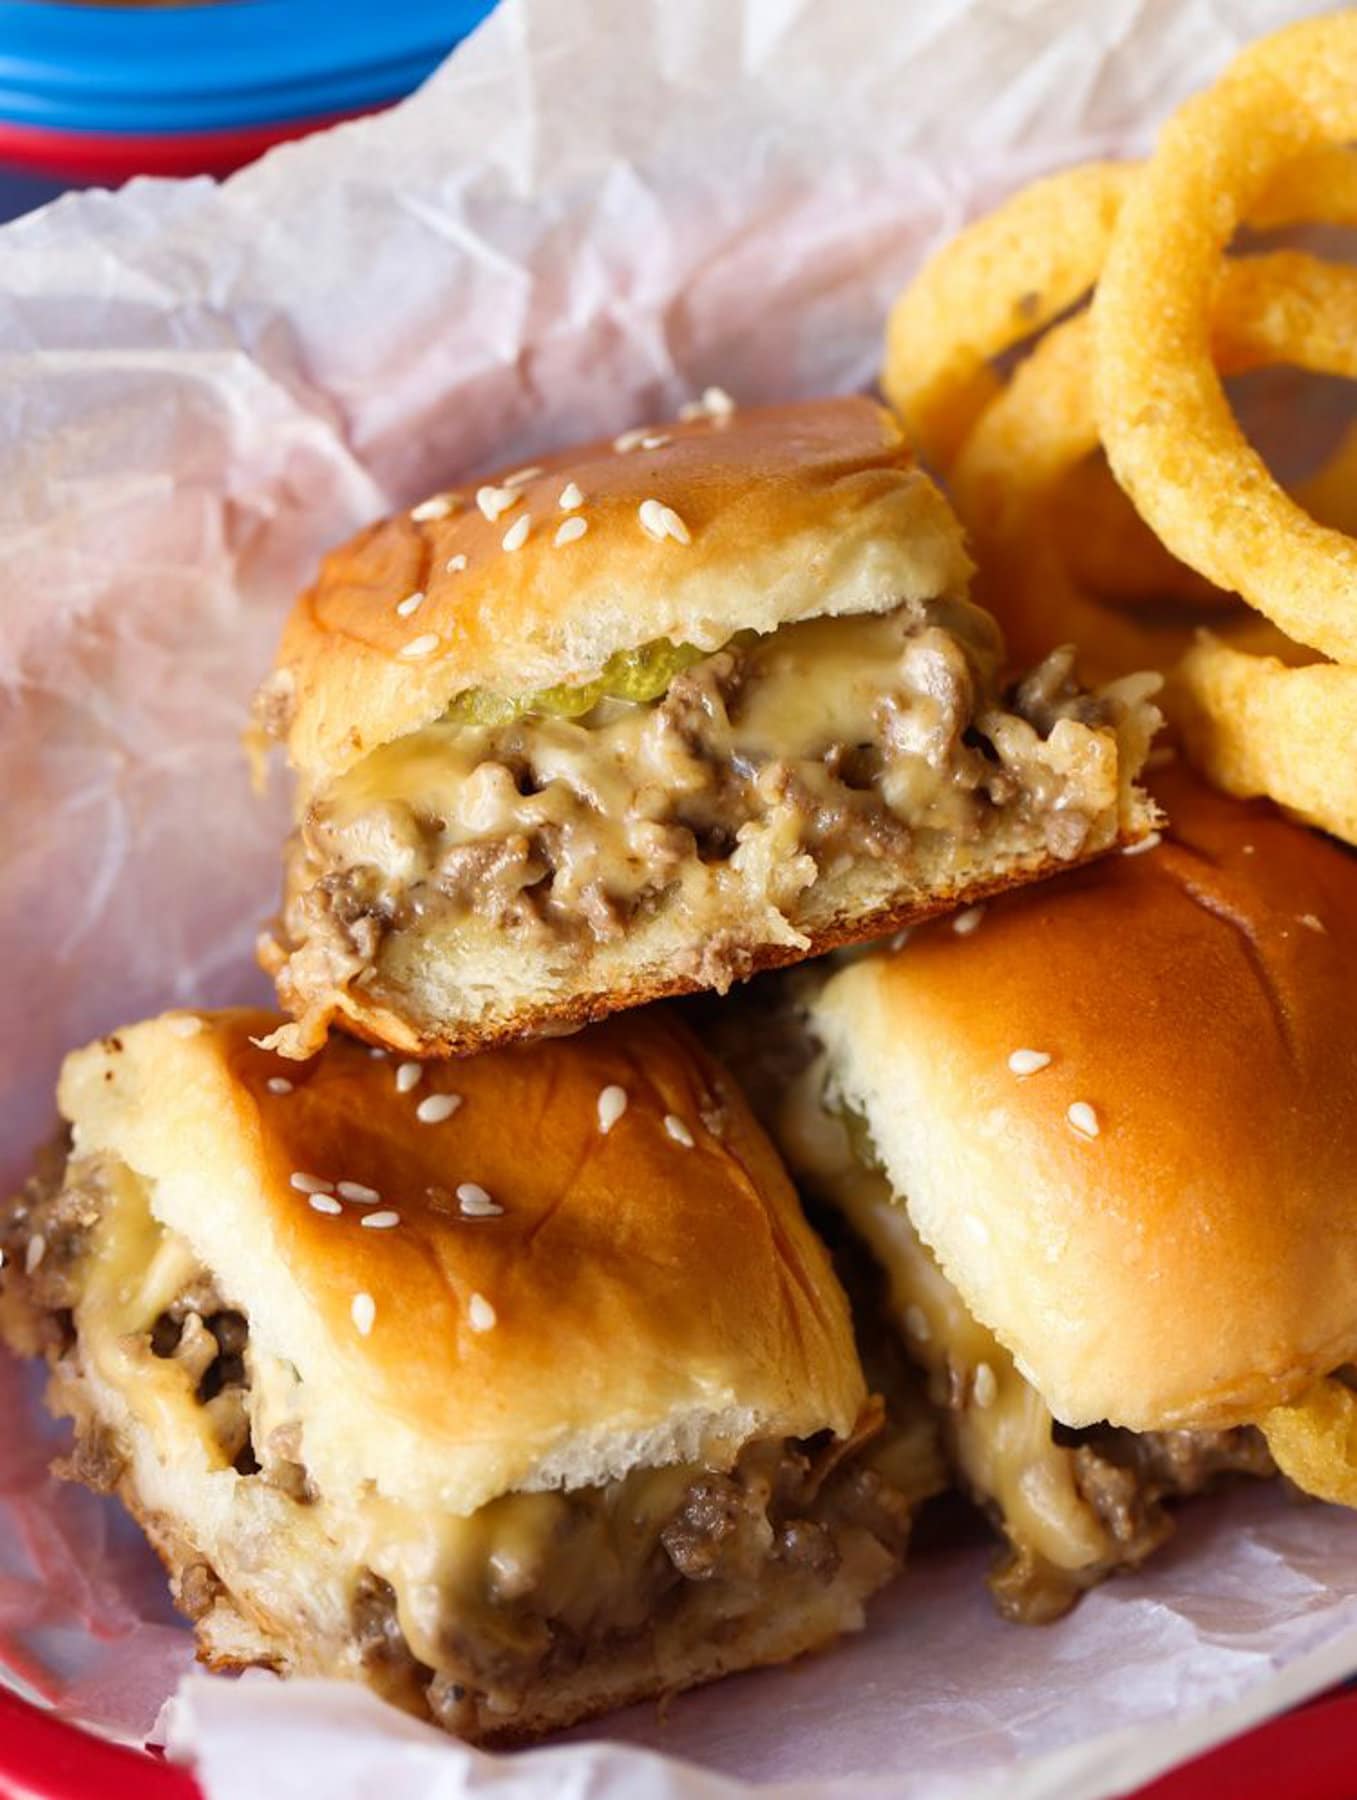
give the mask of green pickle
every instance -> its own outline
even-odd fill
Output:
[[[449,723],[482,726],[504,725],[531,714],[568,718],[581,718],[606,698],[642,704],[661,698],[678,674],[714,653],[687,643],[673,644],[666,640],[655,640],[635,648],[615,653],[593,679],[580,685],[560,685],[526,695],[505,697],[480,689],[466,691],[455,700],[444,715]],[[731,641],[732,645],[752,642],[758,634],[740,631]]]

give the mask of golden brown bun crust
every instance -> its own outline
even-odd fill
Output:
[[[325,559],[317,584],[301,596],[287,624],[269,692],[285,719],[291,760],[313,784],[335,775],[376,747],[438,718],[457,694],[475,687],[510,696],[584,679],[616,652],[661,638],[716,649],[742,627],[768,631],[789,620],[825,612],[883,610],[907,598],[930,598],[962,587],[970,571],[959,528],[943,498],[919,470],[891,415],[865,398],[840,399],[738,411],[730,418],[657,426],[660,445],[619,452],[607,441],[553,455],[518,490],[522,501],[490,522],[475,504],[476,482],[448,495],[455,507],[446,518],[418,521],[407,512],[370,527]],[[692,542],[654,541],[642,528],[637,509],[649,498],[675,509]],[[569,516],[586,521],[586,535],[557,547],[554,535]],[[528,538],[516,551],[501,547],[506,532],[524,516],[532,520]],[[571,481],[584,497],[576,513],[562,511],[558,498]],[[431,655],[402,656],[403,648],[426,635],[439,640]],[[426,597],[408,617],[396,613],[397,604],[417,591]]]
[[[135,1026],[67,1058],[59,1095],[80,1152],[110,1152],[153,1184],[152,1211],[188,1239],[229,1296],[249,1313],[253,1337],[298,1368],[306,1395],[308,1459],[324,1492],[376,1478],[385,1492],[465,1513],[516,1486],[585,1485],[644,1463],[735,1453],[749,1436],[850,1432],[865,1396],[844,1299],[777,1158],[737,1091],[681,1024],[662,1013],[615,1020],[587,1035],[426,1068],[411,1091],[398,1092],[395,1064],[338,1035],[309,1063],[286,1063],[250,1042],[279,1023],[272,1014],[230,1011],[185,1038],[167,1018]],[[315,1210],[291,1182],[294,1172],[373,1188],[400,1223],[388,1230],[362,1225],[378,1209],[345,1201],[339,1217]],[[473,1182],[504,1209],[502,1217],[464,1218],[455,1191]],[[456,1093],[461,1103],[447,1120],[421,1123],[417,1108],[432,1096]],[[626,1092],[626,1109],[606,1133],[600,1126],[600,1093],[613,1085]],[[351,1312],[356,1294],[372,1296],[376,1321],[363,1337]],[[477,1330],[475,1295],[493,1309],[493,1325]],[[680,1121],[694,1143],[677,1142],[665,1119]]]
[[[505,1748],[530,1742],[600,1714],[648,1699],[669,1700],[676,1692],[732,1674],[782,1662],[831,1645],[836,1638],[864,1625],[863,1603],[898,1570],[899,1561],[878,1544],[875,1557],[854,1557],[827,1576],[807,1572],[803,1581],[775,1589],[775,1604],[727,1624],[717,1637],[695,1636],[691,1628],[637,1634],[532,1690],[519,1711],[505,1718],[483,1702],[457,1732],[467,1742]],[[262,1610],[218,1586],[210,1612],[195,1619],[197,1660],[220,1673],[263,1667],[285,1675],[355,1678],[347,1632],[339,1641],[324,1632],[289,1632],[288,1588],[318,1574],[294,1564],[268,1596],[285,1621],[281,1627]],[[211,1565],[199,1537],[211,1504],[182,1518],[147,1505],[132,1467],[136,1444],[112,1440],[124,1463],[112,1492],[141,1527],[169,1577],[176,1604],[182,1606],[184,1575]],[[80,1381],[66,1381],[54,1395],[59,1413],[73,1419],[76,1453],[70,1465],[73,1478],[80,1479],[80,1449],[87,1444],[107,1458],[111,1438],[94,1397]],[[413,1663],[414,1679],[397,1664],[387,1667],[365,1667],[362,1677],[389,1702],[428,1717],[425,1686],[432,1672]],[[333,1628],[348,1621],[331,1618]]]
[[[1076,1426],[1104,1418],[1136,1429],[1241,1423],[1357,1355],[1357,857],[1260,803],[1241,805],[1173,772],[1155,784],[1172,823],[1157,851],[1109,860],[994,905],[969,937],[940,928],[832,978],[815,1015],[848,1101],[866,1114],[894,1187],[973,1312],[1012,1349],[1059,1418]],[[1093,1106],[1101,1131],[1090,1141],[1071,1128],[1066,1109],[1080,1100]],[[1007,1064],[1018,1048],[1050,1054],[1050,1067],[1020,1080]]]

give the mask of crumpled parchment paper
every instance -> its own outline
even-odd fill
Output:
[[[859,387],[873,377],[887,304],[928,247],[1025,178],[1073,159],[1142,148],[1154,123],[1250,37],[1314,7],[1259,0],[509,0],[415,97],[394,112],[285,147],[225,183],[138,181],[117,195],[75,195],[0,232],[0,937],[6,961],[0,1032],[0,1179],[17,1180],[52,1122],[52,1079],[65,1048],[162,1006],[263,996],[251,941],[274,902],[284,796],[251,797],[237,737],[290,597],[326,546],[373,516],[485,466],[666,414],[712,381],[745,401]],[[778,1793],[1105,1795],[1357,1666],[1357,1519],[1256,1491],[1188,1508],[1176,1544],[1142,1575],[1101,1589],[1061,1626],[1027,1633],[998,1623],[980,1586],[986,1551],[954,1547],[923,1558],[878,1607],[871,1631],[834,1654],[681,1698],[664,1722],[641,1708],[547,1750],[499,1760],[476,1756],[347,1688],[192,1678],[170,1722],[212,1796],[546,1794],[726,1796],[738,1780],[777,1784]],[[62,1434],[39,1419],[35,1379],[0,1360],[0,1645],[12,1679],[96,1727],[140,1739],[191,1658],[149,1554],[112,1504],[50,1482],[44,1463]]]

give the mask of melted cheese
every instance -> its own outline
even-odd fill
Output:
[[[300,893],[336,870],[376,872],[386,905],[416,889],[420,910],[436,904],[504,914],[531,889],[560,922],[585,915],[601,934],[611,906],[625,913],[656,893],[695,911],[719,897],[726,870],[761,839],[774,883],[772,905],[785,907],[835,859],[903,852],[911,832],[937,833],[967,856],[980,833],[998,834],[1024,803],[1059,814],[1073,855],[1083,816],[1104,810],[1116,796],[1113,735],[1063,721],[1050,746],[1019,716],[994,713],[998,764],[963,738],[991,691],[998,649],[988,617],[962,602],[937,602],[931,608],[805,621],[699,662],[678,679],[662,705],[605,699],[583,718],[530,713],[496,725],[446,719],[376,750],[312,802],[302,826],[305,861],[293,884]],[[1072,759],[1065,739],[1073,732],[1086,753]],[[305,939],[306,924],[289,916],[295,940]]]
[[[121,1165],[101,1165],[97,1175],[106,1199],[78,1269],[82,1290],[75,1311],[81,1354],[105,1403],[120,1406],[144,1435],[133,1445],[142,1499],[188,1515],[176,1520],[188,1540],[202,1527],[201,1551],[246,1612],[259,1608],[296,1628],[298,1666],[322,1670],[355,1653],[347,1617],[358,1582],[371,1570],[391,1585],[401,1632],[417,1661],[461,1680],[469,1666],[512,1697],[514,1681],[550,1643],[548,1620],[580,1638],[636,1632],[653,1624],[662,1594],[682,1586],[686,1631],[767,1604],[776,1585],[799,1577],[775,1561],[756,1563],[736,1577],[682,1584],[660,1548],[660,1535],[705,1467],[685,1464],[642,1469],[606,1486],[572,1492],[508,1493],[468,1516],[417,1510],[380,1494],[380,1470],[355,1490],[300,1499],[272,1480],[281,1463],[305,1463],[305,1393],[294,1369],[250,1340],[245,1353],[251,1383],[245,1397],[260,1474],[239,1476],[225,1462],[188,1370],[151,1352],[151,1330],[162,1313],[209,1278],[186,1242],[154,1220],[148,1187]],[[915,1431],[892,1442],[903,1494],[920,1496],[935,1490],[932,1439]],[[741,1478],[754,1495],[773,1493],[785,1445],[766,1439],[740,1452]],[[850,1521],[838,1545],[846,1559],[889,1561],[889,1553]],[[833,1477],[804,1500],[808,1511],[834,1524]],[[208,1486],[184,1486],[183,1473],[207,1478]],[[766,1520],[759,1528],[771,1550],[774,1530]],[[319,1630],[343,1642],[311,1643]],[[196,1491],[202,1516],[184,1502]],[[175,1474],[157,1488],[158,1470]]]
[[[930,1396],[942,1408],[954,1460],[973,1496],[995,1507],[1013,1546],[1065,1571],[1087,1570],[1114,1558],[1115,1546],[1077,1486],[1072,1452],[1054,1442],[1052,1414],[994,1335],[973,1317],[915,1230],[884,1176],[856,1155],[847,1127],[821,1105],[826,1072],[821,1062],[803,1075],[786,1106],[782,1145],[793,1164],[842,1211],[887,1276],[891,1313],[914,1358],[930,1376]]]
[[[153,1323],[201,1273],[199,1262],[186,1241],[153,1219],[145,1185],[121,1164],[101,1164],[96,1177],[107,1197],[82,1268],[81,1295],[73,1313],[83,1355],[93,1362],[101,1385],[119,1395],[132,1418],[157,1439],[211,1469],[228,1465],[183,1370],[172,1359],[155,1357],[149,1345]]]

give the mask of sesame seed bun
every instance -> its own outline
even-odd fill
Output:
[[[437,719],[457,696],[472,688],[512,696],[585,680],[616,653],[659,639],[716,650],[740,629],[761,631],[820,614],[877,611],[963,589],[970,568],[958,524],[939,492],[920,471],[892,416],[865,398],[844,398],[702,418],[567,450],[509,486],[503,473],[445,494],[369,528],[330,555],[288,620],[269,693],[285,720],[289,756],[309,787],[332,778],[375,748]],[[557,545],[557,532],[571,519],[585,522],[585,535]],[[526,518],[531,524],[517,549],[503,546]],[[580,505],[563,511],[559,499],[573,483]],[[415,593],[424,597],[413,610],[398,610]]]
[[[147,1185],[153,1218],[180,1234],[250,1321],[252,1340],[296,1368],[305,1399],[305,1459],[322,1493],[345,1493],[375,1481],[386,1498],[466,1514],[506,1491],[602,1483],[640,1465],[708,1458],[727,1465],[750,1437],[850,1432],[866,1395],[844,1300],[776,1156],[732,1085],[680,1025],[662,1014],[618,1020],[589,1035],[399,1075],[397,1064],[339,1036],[306,1065],[286,1064],[252,1042],[278,1023],[273,1015],[245,1011],[160,1018],[122,1031],[67,1058],[58,1093],[79,1156],[113,1157]]]
[[[833,975],[811,1008],[841,1097],[864,1118],[895,1192],[974,1315],[1007,1345],[1059,1420],[1076,1427],[1104,1420],[1138,1430],[1245,1424],[1357,1355],[1357,857],[1263,805],[1232,802],[1175,771],[1155,783],[1171,822],[1157,848],[1105,862],[993,904],[968,936],[941,925]],[[1024,1076],[1009,1061],[1023,1050],[1051,1058]]]
[[[1063,691],[1059,719],[1037,698],[1019,719],[1003,696],[998,628],[963,596],[969,568],[958,525],[883,408],[859,397],[710,415],[560,454],[541,466],[427,500],[337,550],[294,610],[261,708],[300,774],[281,916],[259,952],[291,1019],[276,1041],[287,1056],[310,1055],[333,1022],[408,1054],[461,1056],[526,1037],[573,1029],[627,1007],[744,978],[1054,872],[1145,834],[1154,816],[1133,781],[1157,718],[1141,690],[1099,701]],[[610,659],[639,650],[656,659],[655,688],[607,689]],[[594,696],[569,718],[569,688]],[[893,653],[866,649],[874,626]]]

